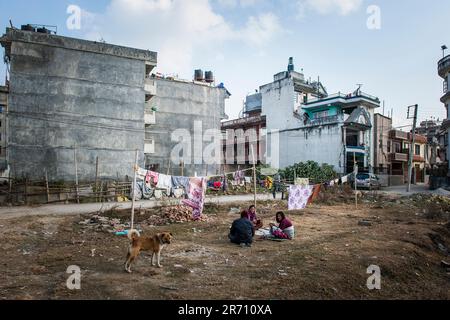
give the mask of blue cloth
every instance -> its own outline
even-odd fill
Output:
[[[230,241],[233,243],[239,244],[244,243],[251,244],[253,240],[254,232],[253,224],[247,219],[245,218],[242,218],[235,220],[232,225],[229,236]]]
[[[173,187],[183,187],[185,191],[186,194],[190,193],[189,192],[189,182],[190,182],[188,177],[174,176],[172,176],[172,183]]]

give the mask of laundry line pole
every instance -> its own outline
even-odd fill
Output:
[[[132,189],[132,199],[131,218],[131,230],[135,229],[134,228],[134,220],[135,202],[135,197],[136,189],[135,191],[136,185],[137,174],[138,164],[138,150],[136,150],[135,153],[135,160],[133,169],[134,171],[134,175]]]
[[[252,144],[251,149],[253,164],[253,171],[254,189],[254,203],[256,209],[257,201],[257,193],[256,186],[257,188],[256,177],[256,164],[254,154],[253,146]]]

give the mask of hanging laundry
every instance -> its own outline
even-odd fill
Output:
[[[135,193],[134,194],[135,200],[137,200],[138,201],[143,199],[148,200],[152,197],[153,193],[152,189],[147,186],[143,181],[136,181],[135,187],[133,189],[132,187],[131,194]],[[129,197],[132,198],[132,195]]]
[[[241,183],[244,179],[245,175],[244,171],[236,171],[234,174],[234,180],[237,184],[241,184]]]
[[[152,181],[154,185],[158,185],[159,173],[155,172],[149,170],[147,173],[146,179],[146,183],[149,183],[151,181]],[[148,182],[147,181],[148,179]]]
[[[312,194],[308,200],[307,206],[313,203],[317,198],[320,192],[322,185],[320,184],[316,184],[318,185],[314,185],[313,189]]]
[[[196,177],[194,178],[190,178],[189,190],[188,199],[182,201],[182,203],[192,208],[193,208],[193,219],[196,220],[200,219],[202,214],[205,198],[207,179],[205,178],[200,178]]]
[[[312,194],[313,190],[313,186],[299,186],[291,185],[289,188],[289,194],[288,209],[291,210],[297,210],[306,208],[309,199]]]
[[[167,195],[169,195],[171,194],[171,190],[173,186],[172,183],[172,178],[170,175],[160,174],[159,174],[158,178],[158,182],[156,186],[158,188],[167,190]]]
[[[185,193],[188,194],[189,192],[189,184],[190,182],[188,177],[174,176],[172,176],[172,183],[173,187],[178,188],[176,187],[181,187],[183,188]]]
[[[136,178],[140,180],[145,180],[146,178],[147,172],[148,171],[142,168],[136,167]]]

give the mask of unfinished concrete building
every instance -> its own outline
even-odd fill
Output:
[[[182,80],[174,77],[154,76],[153,80],[157,89],[157,95],[147,103],[146,128],[146,168],[175,175],[184,175],[192,176],[196,173],[200,175],[217,173],[220,168],[220,164],[214,164],[208,165],[203,158],[203,151],[210,142],[203,141],[203,148],[196,150],[196,141],[204,140],[206,131],[212,129],[220,134],[221,120],[226,119],[225,108],[225,102],[231,95],[221,83],[217,87],[211,78],[207,79],[196,79],[192,81]],[[171,157],[174,147],[180,143],[178,133],[183,133],[183,138],[190,141],[190,151],[186,149],[179,153],[180,161],[175,162]],[[210,78],[212,73],[208,73]]]
[[[79,180],[94,180],[96,168],[96,157],[99,157],[99,176],[103,178],[114,178],[132,175],[135,155],[135,150],[139,150],[140,165],[144,165],[145,118],[144,113],[146,100],[150,100],[155,93],[155,89],[151,80],[145,80],[157,63],[157,54],[154,52],[64,37],[43,32],[36,32],[7,28],[0,41],[5,50],[5,61],[10,65],[8,126],[8,161],[14,178],[26,177],[41,180],[46,170],[50,180],[73,180],[75,175],[75,153]]]
[[[6,159],[6,155],[7,151],[6,146],[6,127],[7,123],[6,122],[6,118],[8,99],[8,90],[7,86],[0,86],[0,177],[6,177],[8,173],[8,165]]]

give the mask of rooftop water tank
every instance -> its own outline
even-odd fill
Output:
[[[28,24],[26,25],[22,25],[21,28],[22,31],[30,31],[34,32],[36,31],[35,27],[31,26],[33,25]]]
[[[288,68],[288,72],[290,72],[294,71],[293,57],[290,57],[289,60]]]
[[[206,71],[205,74],[205,82],[209,83],[213,83],[214,81],[214,76],[212,71]]]
[[[204,79],[203,71],[200,69],[196,69],[198,70],[195,70],[194,80],[197,81],[203,81]]]
[[[37,27],[36,32],[40,33],[51,34],[51,31],[48,29],[44,27],[40,27],[42,28],[38,28]]]

